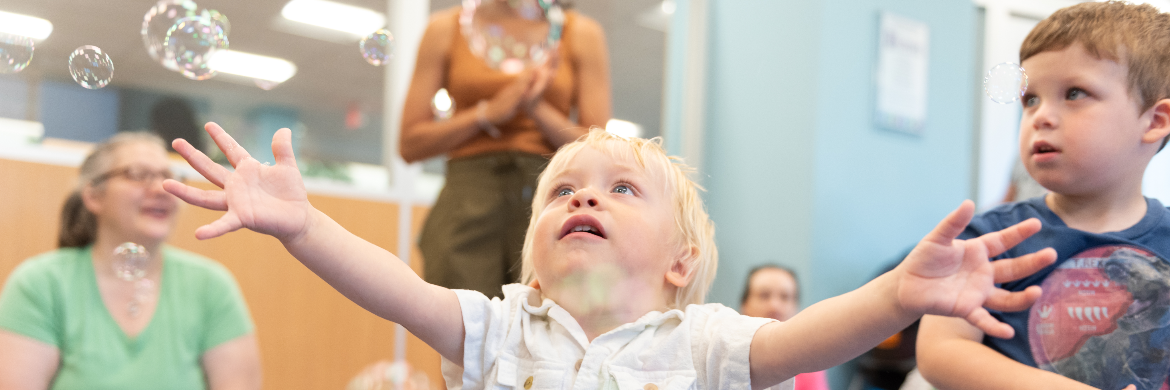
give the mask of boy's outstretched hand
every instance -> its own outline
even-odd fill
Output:
[[[995,319],[985,308],[1003,311],[1023,311],[1038,299],[1041,293],[1040,287],[1032,286],[1021,292],[1010,292],[995,287],[994,283],[1003,283],[1027,276],[1053,263],[1056,258],[1056,251],[1050,248],[1016,258],[990,262],[989,258],[1000,254],[1039,231],[1042,226],[1037,219],[1029,219],[1000,231],[967,240],[956,239],[970,221],[974,213],[974,203],[968,200],[950,214],[912,250],[910,254],[898,267],[902,272],[897,294],[900,305],[910,312],[950,316],[963,318],[989,335],[1002,338],[1011,338],[1015,334],[1012,327]]]
[[[223,189],[223,191],[208,191],[195,188],[173,180],[166,180],[163,184],[164,189],[190,204],[204,208],[226,212],[221,218],[196,230],[196,237],[202,240],[216,237],[243,228],[270,235],[284,241],[298,237],[306,230],[309,224],[311,206],[292,152],[291,131],[287,129],[280,129],[273,138],[272,147],[276,162],[273,166],[264,165],[252,157],[216,123],[207,123],[205,129],[236,170],[232,171],[216,163],[183,139],[176,139],[172,144],[173,148],[210,182]]]

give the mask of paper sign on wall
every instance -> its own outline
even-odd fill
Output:
[[[929,54],[929,28],[925,23],[883,11],[880,22],[879,47],[876,82],[877,96],[876,119],[879,126],[892,130],[916,134],[921,134],[926,119]]]

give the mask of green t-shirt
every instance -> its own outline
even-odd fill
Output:
[[[62,249],[37,256],[24,262],[14,270],[0,293],[0,328],[58,347],[62,359],[51,389],[205,389],[206,385],[200,359],[204,352],[220,344],[251,333],[254,328],[241,293],[229,271],[221,265],[203,257],[171,247],[163,247],[163,266],[157,307],[147,327],[134,339],[129,338],[116,323],[101,299],[91,256],[91,247]]]

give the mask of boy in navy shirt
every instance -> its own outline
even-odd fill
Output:
[[[1020,154],[1029,173],[1051,193],[1044,196],[1003,206],[974,218],[961,238],[976,237],[1029,218],[1041,219],[1043,230],[1001,256],[1006,258],[1051,246],[1058,252],[1057,263],[1035,274],[1001,286],[1010,292],[1043,287],[1042,297],[1026,312],[993,312],[994,316],[1017,330],[1011,339],[996,339],[959,320],[928,315],[922,321],[918,349],[919,366],[926,379],[941,389],[1124,389],[1155,390],[1165,388],[1170,367],[1170,225],[1170,212],[1157,200],[1142,196],[1142,178],[1149,161],[1165,145],[1170,129],[1170,16],[1148,5],[1089,2],[1061,9],[1037,25],[1023,43],[1019,55],[1029,78],[1020,129]]]

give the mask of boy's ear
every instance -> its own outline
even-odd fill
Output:
[[[685,245],[680,250],[673,260],[671,267],[666,274],[666,278],[667,282],[676,287],[681,288],[688,285],[693,275],[694,270],[697,264],[696,260],[699,254],[698,248],[693,246]]]
[[[1164,140],[1170,133],[1170,99],[1163,99],[1156,102],[1149,110],[1150,114],[1152,115],[1150,124],[1141,140],[1146,143],[1156,143],[1160,146]]]

